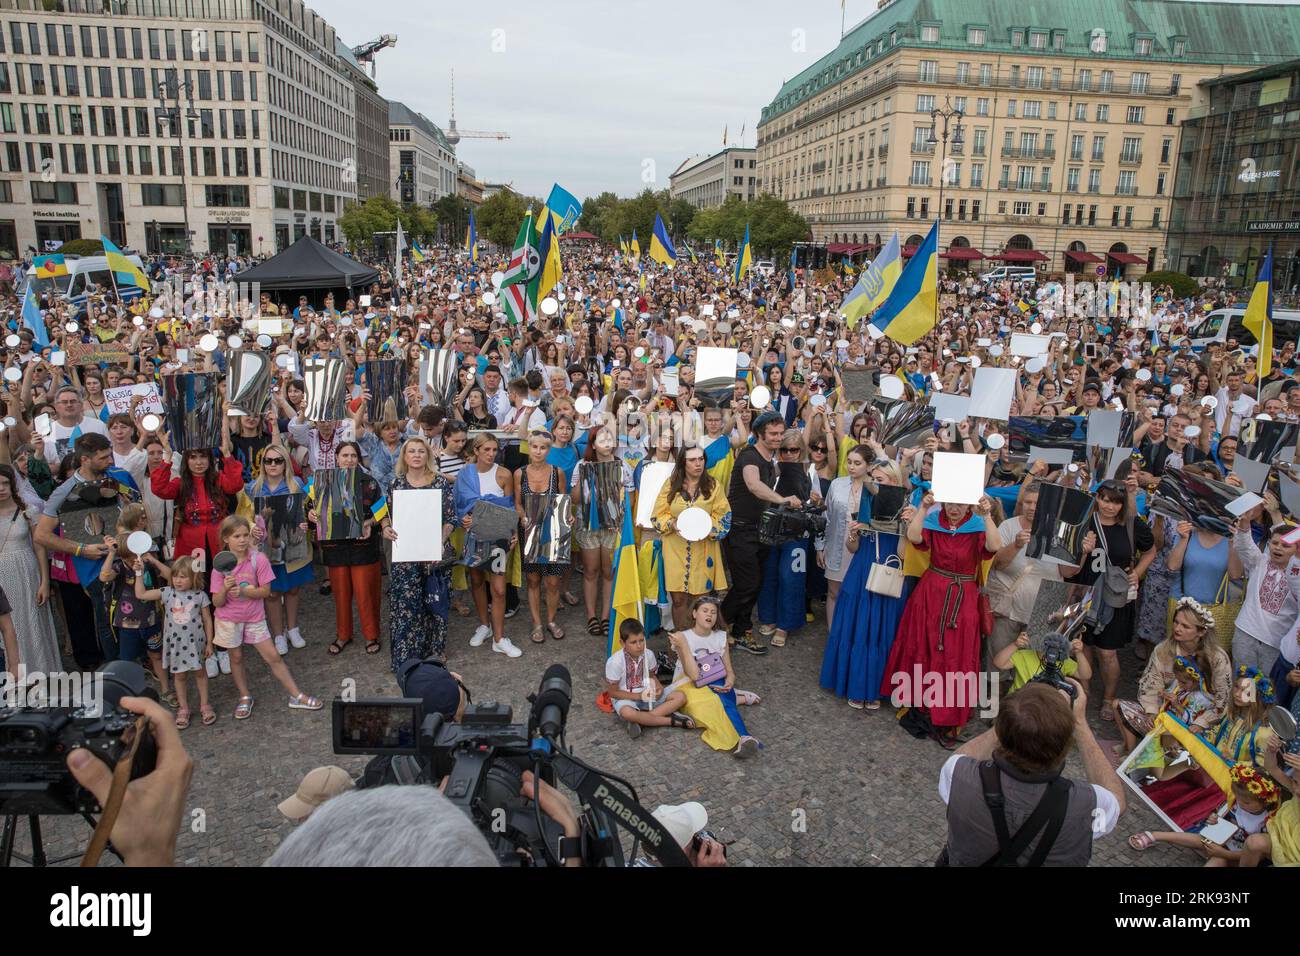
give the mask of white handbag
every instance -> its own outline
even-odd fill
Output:
[[[901,561],[896,554],[888,556],[883,563],[880,561],[878,536],[873,534],[876,552],[876,559],[871,566],[866,586],[868,591],[887,597],[897,598],[901,596],[904,580],[904,574]]]

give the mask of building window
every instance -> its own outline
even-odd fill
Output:
[[[1079,188],[1081,169],[1078,167],[1070,167],[1067,172],[1067,191],[1072,192],[1078,192]]]
[[[1100,193],[1100,169],[1093,169],[1089,171],[1088,188],[1088,193]]]
[[[1096,222],[1098,206],[1094,204],[1089,206],[1088,223],[1089,226],[1095,226]]]
[[[966,84],[970,82],[970,64],[967,62],[962,62],[957,64],[956,75],[956,82],[960,84]]]
[[[1053,120],[1057,119],[1057,101],[1049,101],[1047,105],[1047,117],[1049,120]]]
[[[923,196],[920,201],[919,214],[919,218],[923,219],[927,219],[929,210],[928,205],[929,199]]]
[[[1128,106],[1126,112],[1126,122],[1130,124],[1142,124],[1144,121],[1144,112],[1145,108],[1141,106]]]
[[[930,163],[927,161],[913,161],[910,183],[913,185],[930,185]]]
[[[1166,121],[1166,125],[1175,125],[1175,109],[1170,107],[1167,111]]]
[[[1172,56],[1177,57],[1181,57],[1185,55],[1186,49],[1186,41],[1183,39],[1176,39],[1172,41],[1171,48]],[[1159,214],[1157,210],[1157,216]]]
[[[1157,208],[1153,210],[1152,228],[1157,229],[1161,227],[1161,208]]]
[[[1025,101],[1023,113],[1023,117],[1027,119],[1037,119],[1041,118],[1042,112],[1042,105],[1041,101]]]
[[[1092,70],[1088,69],[1080,69],[1078,75],[1078,90],[1086,92],[1090,90]]]
[[[1029,35],[1030,41],[1030,48],[1044,51],[1047,47],[1047,33],[1040,31],[1031,31]]]
[[[953,209],[954,203],[952,199],[945,199],[944,215],[944,219],[951,221],[953,218]]]
[[[978,222],[980,217],[981,200],[973,200],[971,204],[971,220],[974,222]]]
[[[984,97],[978,97],[976,105],[976,116],[990,116],[990,98]]]
[[[1031,66],[1026,69],[1026,88],[1042,88],[1045,73],[1044,68]]]
[[[1137,38],[1135,41],[1135,53],[1140,56],[1149,56],[1152,51],[1152,40],[1148,38]]]
[[[1114,72],[1110,70],[1102,70],[1100,79],[1099,91],[1104,93],[1113,91]]]
[[[1155,193],[1157,195],[1164,195],[1167,178],[1167,174],[1163,173],[1158,174]]]
[[[1136,194],[1136,183],[1135,179],[1136,173],[1130,170],[1126,170],[1119,173],[1117,188],[1117,193],[1121,195],[1132,195]]]
[[[1107,50],[1107,35],[1105,30],[1098,28],[1091,30],[1089,46],[1091,51],[1095,54],[1105,53]]]
[[[908,197],[906,205],[906,217],[910,219],[915,218],[915,197]]]
[[[76,182],[64,181],[46,182],[38,180],[33,180],[30,185],[33,204],[49,204],[72,205],[77,203],[77,186]]]
[[[219,207],[223,208],[236,207],[248,207],[248,185],[205,185],[206,205],[210,207]]]
[[[935,108],[935,95],[917,95],[916,107],[916,111],[922,113],[928,113]]]
[[[1014,99],[1008,99],[1007,104],[1007,117],[1016,117],[1016,109],[1017,101]]]
[[[1082,102],[1075,104],[1075,122],[1085,122],[1087,118],[1087,104]]]
[[[935,43],[939,41],[939,27],[932,25],[924,25],[921,30],[921,38],[922,42]]]
[[[1119,227],[1120,210],[1119,206],[1113,206],[1111,226],[1114,227]]]
[[[1096,122],[1101,123],[1108,122],[1109,114],[1109,104],[1097,104],[1096,109]]]
[[[1062,225],[1069,225],[1070,221],[1072,205],[1068,203],[1063,205]]]
[[[1129,137],[1125,136],[1122,143],[1121,162],[1133,163],[1141,161],[1141,137]]]
[[[967,35],[967,44],[974,46],[981,46],[985,45],[986,39],[986,32],[984,28],[968,28]]]
[[[919,77],[921,82],[937,82],[939,74],[939,66],[938,61],[928,60],[922,60],[919,65]]]
[[[1027,201],[1016,201],[1013,205],[1013,215],[1020,216],[1028,216],[1030,213],[1030,203]]]
[[[147,206],[182,206],[184,201],[183,191],[179,184],[169,184],[145,183],[141,186],[141,204]]]
[[[1006,215],[1007,205],[1006,201],[999,201],[998,204],[997,211],[999,215]]]
[[[1105,143],[1105,137],[1098,135],[1093,137],[1091,156],[1091,161],[1098,162],[1104,161]]]
[[[1130,94],[1143,94],[1147,92],[1149,85],[1150,73],[1132,73],[1130,79]]]
[[[1125,207],[1124,226],[1127,228],[1131,227],[1133,222],[1133,217],[1134,207],[1130,206]]]
[[[971,175],[970,188],[982,188],[983,184],[984,164],[980,163],[973,163],[971,169]]]
[[[980,64],[979,71],[979,85],[986,86],[991,83],[991,64]]]
[[[1019,30],[1013,30],[1010,35],[1011,47],[1016,48],[1021,47],[1023,43],[1023,33]]]

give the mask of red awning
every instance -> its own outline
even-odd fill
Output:
[[[1088,252],[1067,250],[1064,254],[1066,258],[1079,263],[1100,263],[1104,261],[1101,257]]]
[[[844,243],[828,243],[826,247],[828,254],[845,255],[852,255],[864,251],[869,248],[866,244],[852,243]]]
[[[1109,252],[1108,257],[1121,264],[1146,264],[1146,258],[1127,252]]]
[[[588,232],[578,232],[574,233],[569,233],[561,235],[561,240],[575,240],[598,241],[599,237]]]
[[[1030,249],[1006,249],[1001,254],[989,258],[1000,260],[1006,262],[1026,262],[1045,261],[1049,258],[1039,251]]]
[[[945,251],[940,253],[940,257],[949,259],[962,260],[974,260],[986,258],[982,252],[972,247],[953,247]]]

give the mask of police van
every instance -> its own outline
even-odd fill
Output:
[[[1193,351],[1201,352],[1213,341],[1224,345],[1230,339],[1235,339],[1238,346],[1253,354],[1258,344],[1255,335],[1244,325],[1245,306],[1235,306],[1215,309],[1207,314],[1187,331],[1186,338],[1190,339]],[[1279,349],[1287,341],[1296,342],[1300,337],[1300,311],[1284,310],[1273,310],[1272,317],[1274,349]]]
[[[89,295],[99,286],[110,292],[116,287],[118,297],[124,301],[131,301],[139,297],[147,291],[134,284],[115,281],[105,256],[68,256],[65,263],[69,274],[51,278],[36,278],[33,270],[29,270],[22,294],[26,293],[27,285],[34,285],[37,294],[47,294],[53,286],[57,297],[81,310],[85,307]],[[130,254],[125,257],[143,272],[144,266],[141,257],[136,254]]]

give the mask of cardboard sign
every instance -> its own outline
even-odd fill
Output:
[[[73,341],[66,344],[67,361],[74,365],[84,365],[104,363],[113,364],[124,364],[130,361],[131,354],[127,346],[117,343],[86,343]]]
[[[143,400],[136,406],[135,417],[137,418],[150,413],[162,416],[166,414],[158,387],[155,383],[141,383],[133,385],[122,386],[103,390],[110,414],[131,414],[131,402],[137,396],[141,396]]]

